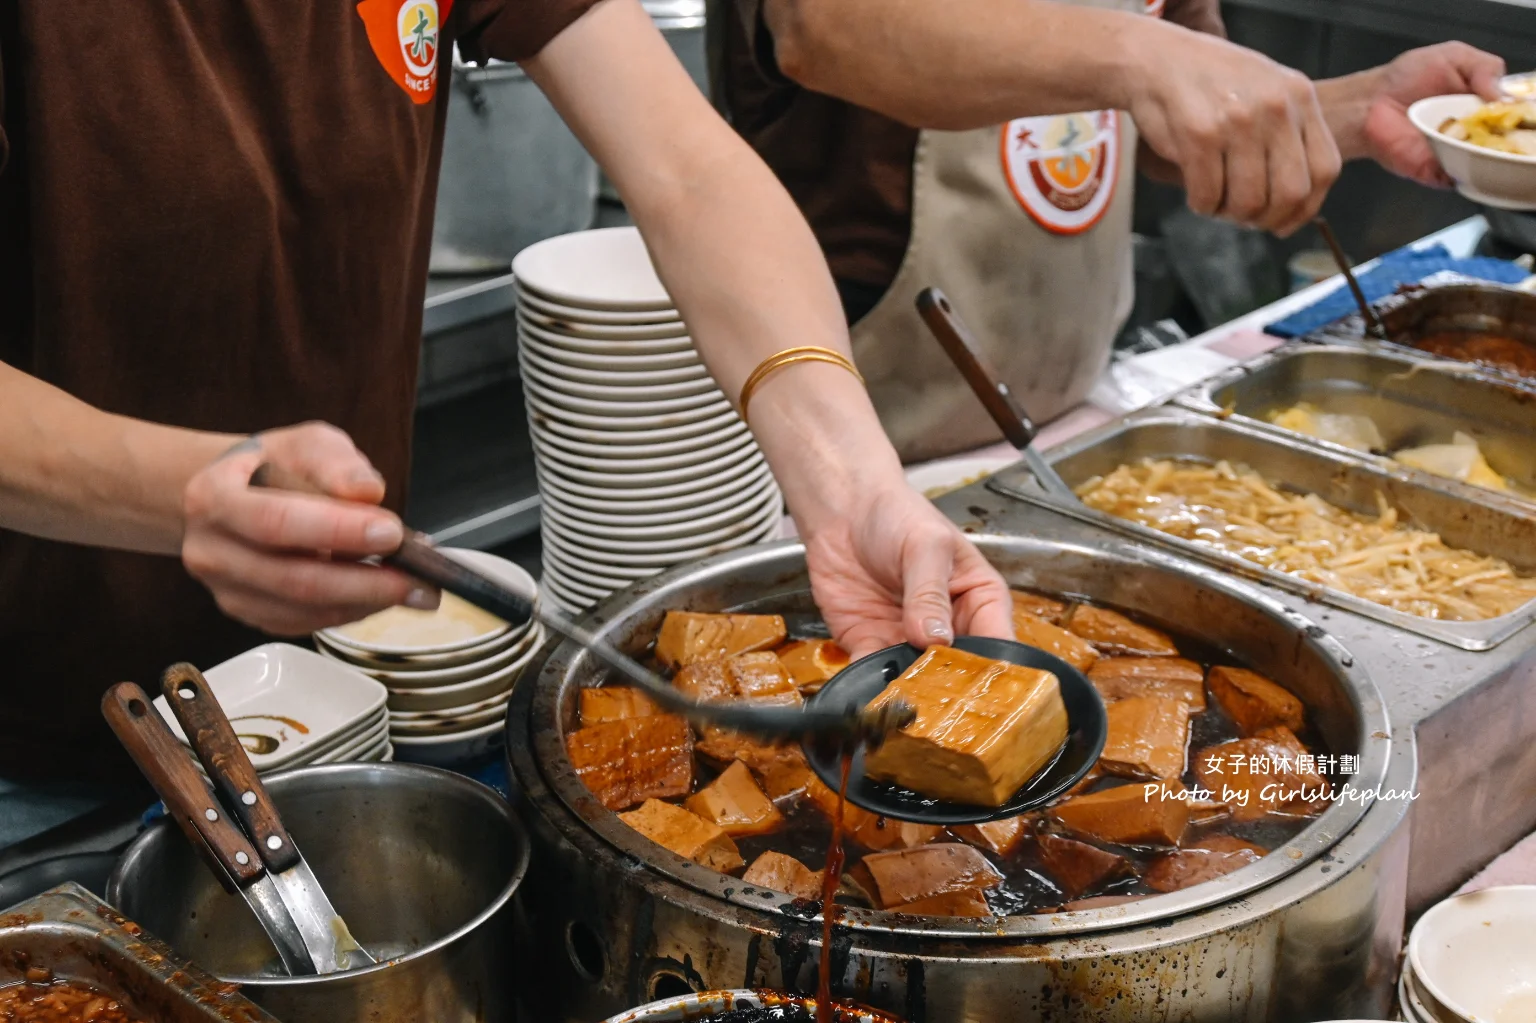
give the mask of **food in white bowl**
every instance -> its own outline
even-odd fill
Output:
[[[1485,103],[1463,117],[1447,117],[1437,128],[1441,133],[1455,140],[1502,152],[1536,157],[1536,103],[1519,100]]]
[[[1479,126],[1476,138],[1484,142],[1497,138],[1510,148],[1526,144],[1527,136],[1517,135],[1510,139],[1509,132],[1525,132],[1524,119],[1512,127],[1500,127],[1501,136],[1487,129],[1490,124],[1502,125],[1507,122],[1479,112],[1489,105],[1480,97],[1469,93],[1426,98],[1415,103],[1408,110],[1409,119],[1426,137],[1445,171],[1456,183],[1458,190],[1468,198],[1485,205],[1514,210],[1536,210],[1536,156],[1478,144],[1467,124]]]

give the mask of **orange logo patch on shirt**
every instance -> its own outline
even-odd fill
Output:
[[[1010,188],[1021,205],[1041,227],[1055,234],[1071,235],[1086,231],[1099,222],[1114,196],[1119,168],[1119,123],[1116,111],[1091,112],[1021,118],[1004,125],[1001,134],[1002,166]]]
[[[1145,13],[1150,16],[1155,17],[1162,17],[1165,9],[1166,0],[1145,0]]]
[[[364,24],[370,44],[381,66],[417,105],[428,103],[435,97],[442,23],[451,10],[453,0],[361,0],[356,9]]]

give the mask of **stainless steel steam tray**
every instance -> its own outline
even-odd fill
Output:
[[[222,983],[176,955],[167,945],[147,934],[81,886],[69,882],[0,913],[0,987],[24,982],[30,969],[45,971],[52,979],[82,984],[116,999],[131,1016],[147,1023],[279,1023],[276,1019],[242,996],[234,985]]]
[[[1368,515],[1377,513],[1378,494],[1399,511],[1403,520],[1439,534],[1448,545],[1506,559],[1520,571],[1536,571],[1536,515],[1467,498],[1467,488],[1375,464],[1372,460],[1329,451],[1289,436],[1245,424],[1219,421],[1185,409],[1166,407],[1134,413],[1046,452],[1046,458],[1070,486],[1076,487],[1093,478],[1147,458],[1213,463],[1223,460],[1252,469],[1283,490],[1315,494],[1334,505]],[[1029,501],[1250,578],[1465,650],[1489,650],[1530,624],[1536,616],[1536,600],[1498,618],[1474,622],[1451,622],[1411,615],[1071,502],[1061,502],[1044,495],[1021,464],[993,475],[987,485],[999,493]]]
[[[1474,436],[1491,466],[1531,494],[1536,496],[1536,394],[1478,374],[1442,372],[1441,365],[1398,352],[1292,342],[1248,363],[1219,374],[1175,396],[1174,404],[1321,448],[1344,457],[1360,457],[1387,469],[1401,468],[1415,478],[1460,488],[1464,485],[1407,469],[1390,460],[1274,426],[1268,417],[1303,402],[1324,412],[1365,415],[1377,425],[1389,451],[1451,441],[1457,430]],[[1536,503],[1536,497],[1469,486],[1465,495],[1470,500],[1513,503],[1518,509]]]

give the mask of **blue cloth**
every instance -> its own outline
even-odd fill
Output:
[[[85,814],[106,803],[112,794],[110,789],[85,783],[23,783],[0,778],[0,849],[13,845]]]
[[[1511,262],[1489,257],[1452,258],[1443,244],[1416,250],[1404,248],[1387,253],[1371,271],[1357,276],[1367,300],[1374,302],[1395,292],[1400,285],[1416,283],[1435,273],[1449,271],[1496,283],[1515,284],[1525,280],[1530,273]],[[1290,338],[1310,333],[1356,312],[1358,307],[1346,284],[1341,286],[1311,306],[1267,326],[1266,333],[1283,338]]]

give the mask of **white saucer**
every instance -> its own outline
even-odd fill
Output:
[[[671,309],[676,306],[656,274],[650,256],[637,229],[629,226],[572,233],[544,240],[522,250],[514,259],[511,268],[521,287],[544,299],[578,308],[590,307],[615,311]]]
[[[536,428],[532,431],[545,445],[571,457],[583,459],[583,464],[596,465],[601,461],[616,462],[625,461],[647,463],[654,461],[697,457],[700,452],[724,449],[727,445],[739,446],[749,442],[750,434],[745,425],[740,423],[712,434],[702,434],[673,441],[648,444],[592,443],[573,440],[561,434]],[[663,468],[659,461],[654,465],[645,468]]]
[[[623,489],[662,487],[694,481],[728,472],[737,466],[762,464],[762,457],[755,445],[738,443],[713,452],[701,452],[701,460],[684,458],[681,464],[672,468],[636,471],[626,471],[634,466],[634,462],[620,461],[610,463],[618,468],[609,468],[607,464],[594,464],[600,460],[582,460],[549,448],[535,436],[531,443],[540,462],[566,479],[595,486]],[[590,469],[579,468],[582,464],[592,465]]]
[[[770,473],[767,464],[759,457],[733,460],[715,476],[702,476],[664,485],[615,487],[607,480],[597,485],[570,478],[557,466],[536,458],[536,470],[541,486],[548,482],[561,492],[561,496],[584,497],[594,502],[611,502],[613,510],[625,509],[638,511],[667,510],[648,506],[654,502],[673,502],[691,499],[698,503],[718,499],[727,487],[743,488],[754,486]],[[596,510],[604,510],[600,503]]]
[[[680,322],[679,312],[672,307],[656,310],[603,310],[592,308],[584,308],[563,304],[518,287],[514,279],[519,306],[532,309],[549,318],[559,321],[573,321],[578,323],[598,325],[626,325]]]
[[[635,416],[616,421],[613,417],[589,416],[568,412],[545,403],[536,395],[525,389],[525,395],[529,400],[529,421],[535,428],[585,443],[623,445],[643,445],[680,440],[721,431],[737,424],[744,425],[732,407],[700,415],[679,415],[659,418],[656,426],[634,425]]]
[[[586,325],[573,320],[562,320],[546,316],[533,309],[525,308],[519,311],[519,322],[525,328],[538,330],[559,336],[602,341],[619,341],[672,339],[689,336],[687,328],[682,320],[672,320],[659,323],[626,325],[618,324]]]
[[[632,387],[688,383],[696,381],[712,381],[706,367],[698,362],[676,368],[655,370],[632,368],[627,357],[614,357],[606,361],[607,369],[597,369],[567,365],[549,359],[545,353],[549,350],[540,347],[537,343],[524,338],[520,346],[519,357],[534,364],[544,374],[561,379],[596,385]]]
[[[720,528],[752,518],[763,503],[783,503],[775,481],[770,475],[745,495],[733,493],[703,506],[689,506],[677,511],[645,514],[609,514],[569,504],[553,494],[545,493],[545,508],[552,516],[588,532],[603,532],[632,539],[669,539]]]

